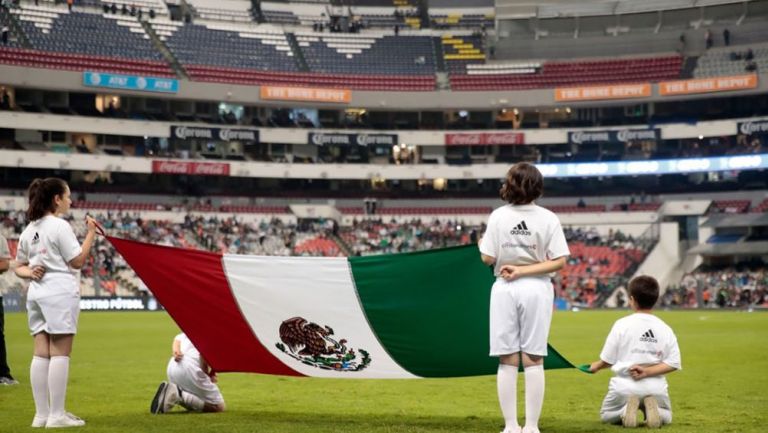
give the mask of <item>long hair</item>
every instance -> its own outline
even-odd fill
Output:
[[[509,169],[504,183],[500,190],[500,196],[502,200],[515,205],[529,204],[541,196],[543,192],[543,177],[538,169],[532,164],[522,162],[514,165]]]
[[[27,217],[30,222],[37,220],[45,216],[49,212],[53,213],[56,209],[54,198],[58,195],[63,197],[66,191],[67,185],[65,181],[58,178],[48,178],[44,179],[36,178],[30,185],[28,189],[29,207],[27,211]]]

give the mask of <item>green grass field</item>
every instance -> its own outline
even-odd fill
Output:
[[[88,421],[83,430],[103,432],[265,432],[286,433],[357,432],[374,433],[413,432],[499,432],[502,421],[496,398],[495,377],[418,380],[347,380],[303,379],[241,374],[223,374],[219,381],[229,409],[223,414],[189,414],[182,412],[154,416],[147,409],[158,383],[164,379],[172,339],[178,329],[165,313],[83,313],[72,359],[67,409]],[[671,374],[669,379],[675,422],[662,430],[673,432],[763,432],[768,421],[768,314],[708,311],[663,312],[659,314],[677,333],[683,357],[683,371]],[[573,370],[560,370],[547,373],[547,391],[541,425],[542,432],[619,432],[621,427],[600,425],[598,414],[600,404],[611,372],[592,376]],[[28,431],[34,410],[28,378],[32,342],[26,331],[26,315],[15,313],[6,315],[6,336],[11,367],[21,386],[0,387],[0,432]],[[610,311],[556,313],[550,343],[577,365],[596,359],[612,322],[626,313]],[[523,415],[522,397],[519,413]]]

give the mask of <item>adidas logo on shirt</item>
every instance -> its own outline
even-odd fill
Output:
[[[511,235],[520,235],[531,236],[532,234],[528,229],[528,228],[524,220],[517,225],[510,232]]]
[[[655,337],[654,333],[653,333],[652,329],[650,329],[644,333],[640,338],[640,341],[643,342],[657,343],[658,341]]]
[[[35,232],[35,234],[31,242],[33,244],[35,244],[39,242],[40,240],[39,233]]]

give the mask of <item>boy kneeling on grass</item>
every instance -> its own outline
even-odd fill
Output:
[[[659,318],[653,315],[652,310],[659,297],[659,284],[654,278],[647,276],[639,276],[629,282],[630,306],[635,313],[616,321],[607,338],[599,360],[591,364],[589,370],[593,373],[605,368],[611,368],[615,375],[610,381],[608,392],[602,404],[600,414],[604,423],[621,424],[625,427],[638,427],[638,410],[643,410],[645,417],[646,425],[651,428],[657,428],[672,421],[671,407],[665,374],[681,369],[681,358],[676,336],[671,328]]]
[[[225,405],[223,397],[217,385],[217,377],[215,372],[207,363],[186,335],[182,333],[175,337],[172,348],[173,355],[169,362],[167,369],[168,382],[161,382],[151,404],[150,409],[153,414],[167,413],[177,404],[190,411],[199,412],[221,412],[225,410]]]

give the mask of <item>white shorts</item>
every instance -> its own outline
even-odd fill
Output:
[[[550,278],[524,278],[509,282],[499,278],[492,287],[490,307],[490,356],[499,356],[522,352],[534,355],[547,356],[547,345],[553,310],[554,292]]]
[[[635,381],[631,378],[613,377],[609,384],[609,389],[602,404],[600,412],[601,420],[606,423],[614,424],[621,423],[621,416],[624,414],[628,398],[633,395],[641,399],[641,408],[642,406],[642,398],[648,396],[652,396],[657,400],[659,408],[659,413],[663,424],[670,424],[672,420],[671,404],[668,392],[667,382],[662,378],[651,378]]]
[[[57,294],[40,298],[28,297],[26,304],[29,328],[32,335],[35,335],[41,332],[45,332],[49,334],[76,334],[80,308],[80,296],[76,293]]]
[[[217,385],[211,381],[210,377],[198,367],[183,361],[177,362],[171,359],[168,365],[167,372],[169,382],[173,383],[180,387],[184,392],[188,392],[202,399],[204,402],[216,405],[224,403],[223,397]]]

